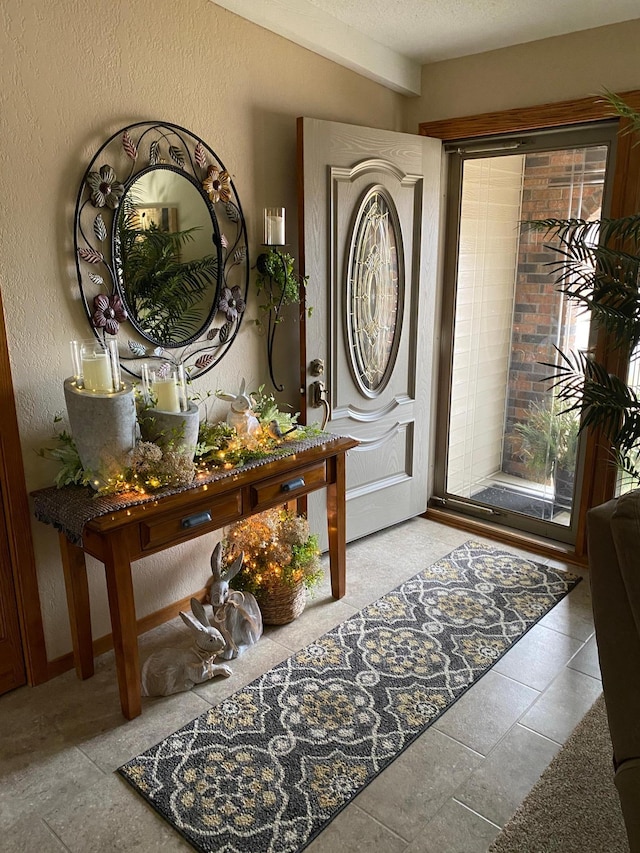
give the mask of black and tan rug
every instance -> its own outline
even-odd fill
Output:
[[[580,580],[576,577],[471,540],[424,570],[158,744],[121,767],[118,771],[164,818],[198,850],[220,853],[293,853],[303,848],[369,783],[449,707]]]

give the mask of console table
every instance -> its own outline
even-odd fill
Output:
[[[314,440],[293,443],[281,455],[229,471],[216,472],[176,491],[145,496],[96,497],[85,487],[47,488],[33,493],[36,518],[58,527],[71,629],[75,667],[79,678],[86,679],[94,673],[93,650],[85,553],[104,563],[121,706],[124,717],[132,719],[141,714],[141,690],[136,617],[131,563],[259,512],[300,498],[320,488],[326,488],[329,549],[332,596],[337,599],[345,595],[346,559],[345,465],[346,452],[358,444],[353,439],[326,434]]]

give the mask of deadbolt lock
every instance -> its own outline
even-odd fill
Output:
[[[320,358],[317,358],[312,360],[309,367],[309,371],[310,375],[315,376],[319,376],[323,375],[325,367],[324,360]]]

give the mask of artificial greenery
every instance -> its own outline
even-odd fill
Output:
[[[264,314],[274,313],[274,322],[281,322],[280,310],[285,306],[298,303],[301,297],[301,288],[306,288],[308,281],[308,276],[300,276],[294,271],[295,261],[290,254],[271,249],[259,255],[256,264],[256,287],[258,295],[263,299],[259,307]],[[255,322],[262,323],[259,317]]]
[[[557,398],[553,398],[551,402],[535,403],[530,404],[527,420],[516,425],[515,429],[520,436],[522,441],[520,453],[531,473],[543,482],[561,471],[572,471],[575,465],[579,428],[579,420],[575,412],[563,410]]]
[[[210,254],[190,261],[180,261],[180,254],[185,244],[193,240],[198,227],[172,232],[163,230],[154,223],[143,229],[134,204],[125,202],[118,217],[118,251],[126,302],[129,311],[152,340],[166,345],[188,339],[203,325],[202,301],[205,294],[216,291],[219,273],[218,257]]]
[[[310,534],[307,518],[282,508],[265,511],[232,525],[224,541],[226,562],[232,562],[239,554],[243,553],[243,567],[233,581],[234,588],[250,592],[259,597],[281,586],[294,587],[301,583],[310,591],[324,578],[319,559],[320,553],[317,534]]]
[[[554,240],[557,259],[551,265],[560,291],[590,314],[594,324],[608,334],[608,355],[617,350],[625,358],[637,359],[640,353],[640,294],[638,289],[640,272],[640,212],[629,216],[588,221],[583,219],[548,219],[527,223],[528,227],[538,230]],[[550,377],[561,405],[566,412],[579,413],[582,417],[581,429],[600,428],[609,442],[616,464],[634,480],[640,483],[640,402],[637,391],[623,379],[609,372],[605,363],[596,360],[593,353],[559,351],[559,364],[546,364],[555,370]],[[604,96],[618,114],[630,119],[632,129],[640,130],[640,114],[611,92]]]
[[[51,460],[59,463],[60,467],[54,479],[55,485],[59,488],[69,485],[88,485],[91,481],[90,473],[84,471],[76,446],[70,433],[63,428],[52,435],[51,440],[55,442],[56,446],[52,448],[41,448],[35,452],[42,458]],[[54,418],[54,424],[59,424],[63,418],[57,414]]]

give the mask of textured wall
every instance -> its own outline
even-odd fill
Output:
[[[250,248],[254,260],[261,237],[262,207],[281,203],[288,208],[287,238],[296,254],[295,160],[295,118],[302,115],[401,130],[402,97],[226,12],[207,0],[184,0],[179,5],[167,0],[54,0],[5,0],[1,8],[0,133],[0,276],[29,490],[50,484],[56,468],[34,454],[51,436],[54,413],[64,409],[62,380],[70,372],[69,341],[88,332],[75,277],[72,240],[74,202],[85,167],[105,139],[127,123],[147,119],[161,119],[184,126],[206,140],[232,173],[248,223]],[[200,588],[207,576],[211,537],[204,538],[135,564],[136,599],[139,616],[154,611]],[[48,655],[52,659],[71,649],[63,580],[54,529],[32,522]],[[243,375],[252,388],[266,377],[264,342],[246,321],[235,345],[220,365],[199,382],[202,391],[235,387]],[[95,637],[110,631],[102,567],[89,559]],[[291,324],[281,330],[282,377],[294,403],[296,399],[297,332]],[[248,315],[256,316],[256,298],[249,302]]]
[[[620,91],[640,88],[640,54],[637,48],[640,37],[640,19],[617,24],[428,65],[423,68],[421,97],[407,100],[405,131],[416,132],[419,122],[470,115],[586,97],[599,92],[604,88]]]

